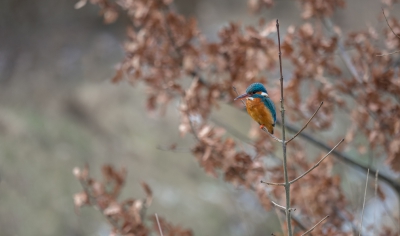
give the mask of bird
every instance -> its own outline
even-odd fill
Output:
[[[245,93],[235,98],[234,100],[242,99],[246,99],[246,106],[247,112],[255,121],[259,123],[261,129],[266,128],[270,134],[274,134],[274,128],[276,121],[276,110],[275,106],[273,102],[270,98],[266,89],[263,84],[259,83],[254,83],[248,86]]]

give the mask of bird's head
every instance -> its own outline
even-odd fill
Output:
[[[267,91],[263,85],[264,84],[258,83],[253,83],[246,89],[246,93],[243,94],[235,98],[234,100],[247,98],[252,97],[260,96],[268,97],[268,95]]]

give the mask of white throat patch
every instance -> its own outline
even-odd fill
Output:
[[[253,101],[255,99],[252,97],[247,97],[246,99]]]

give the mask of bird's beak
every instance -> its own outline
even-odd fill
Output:
[[[246,93],[244,94],[243,94],[235,98],[234,100],[247,98],[247,97],[251,96],[250,95]]]

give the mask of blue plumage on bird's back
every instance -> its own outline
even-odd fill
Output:
[[[273,118],[273,123],[275,124],[273,124],[275,127],[276,119],[276,109],[274,104],[272,100],[268,97],[266,97],[262,98],[263,101],[265,106],[269,109]]]

